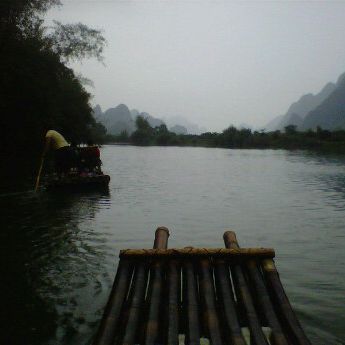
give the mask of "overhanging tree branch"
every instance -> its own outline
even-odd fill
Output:
[[[46,37],[50,40],[52,50],[54,51],[66,61],[73,61],[91,57],[95,58],[99,61],[102,62],[104,58],[102,54],[107,41],[102,35],[100,30],[93,29],[81,23],[71,24],[63,24],[57,21],[54,21],[54,31]]]

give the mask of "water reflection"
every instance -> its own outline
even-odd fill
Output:
[[[94,303],[94,297],[103,293],[102,287],[111,283],[112,278],[106,274],[107,270],[102,267],[110,254],[106,239],[101,233],[97,233],[90,225],[102,209],[110,206],[110,193],[76,194],[72,195],[64,194],[39,193],[39,194],[24,193],[19,197],[15,195],[0,195],[0,209],[7,211],[2,215],[1,247],[6,263],[1,272],[3,290],[1,295],[4,302],[1,324],[5,332],[1,332],[0,343],[23,344],[24,339],[26,344],[61,343],[69,344],[74,334],[82,335],[84,329],[95,322],[94,311],[103,306],[94,305],[93,314],[88,315],[82,305]]]

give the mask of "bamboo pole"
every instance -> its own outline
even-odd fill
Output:
[[[133,271],[133,267],[129,261],[125,259],[121,259],[119,264],[114,282],[109,299],[102,318],[97,334],[93,343],[93,345],[109,345],[113,343],[116,333],[119,329],[120,325],[120,317],[123,306],[125,300]]]
[[[258,304],[264,315],[267,321],[268,325],[272,329],[271,340],[274,345],[288,345],[288,343],[281,327],[278,319],[274,310],[273,305],[268,294],[262,275],[258,269],[256,261],[252,260],[247,262],[247,269],[252,283],[255,289],[257,298]]]
[[[178,334],[179,336],[179,322],[180,300],[180,287],[181,285],[180,276],[181,278],[179,265],[177,261],[173,259],[174,260],[169,261],[168,270],[168,276],[167,280],[168,286],[168,302],[167,315],[168,319],[167,332],[167,345],[178,345],[179,343]]]
[[[44,161],[44,153],[41,158],[40,165],[38,172],[38,174],[36,180],[35,187],[34,191],[37,192],[39,186],[40,180],[41,175]]]
[[[262,268],[266,278],[268,285],[272,292],[274,298],[277,303],[280,314],[281,319],[283,320],[283,324],[287,331],[291,341],[295,345],[311,345],[302,328],[291,306],[279,277],[279,275],[273,260],[267,260],[262,261]]]
[[[131,345],[135,344],[136,337],[139,324],[139,319],[143,311],[143,306],[145,295],[147,280],[147,262],[140,262],[135,268],[132,291],[129,304],[128,315],[128,319],[124,333],[123,340],[119,344],[127,345]]]
[[[272,331],[271,340],[274,345],[288,345],[288,344],[276,315],[271,301],[266,288],[262,275],[258,269],[256,261],[251,259],[245,263],[251,281],[253,285],[258,305],[264,316],[268,324]],[[239,246],[234,232],[230,237],[234,247]]]
[[[184,307],[187,318],[186,323],[186,327],[185,331],[186,337],[186,345],[200,345],[200,338],[199,317],[199,313],[198,294],[196,277],[195,275],[193,262],[191,260],[187,260],[183,263],[184,275],[184,298],[183,298],[185,306]]]
[[[167,257],[169,258],[174,257],[178,258],[193,257],[202,257],[207,258],[211,257],[228,258],[226,257],[233,259],[237,258],[242,259],[257,258],[271,258],[275,256],[274,250],[270,248],[183,248],[181,249],[171,248],[169,249],[126,249],[120,251],[120,258],[137,258],[142,257],[153,258],[157,257],[162,258]]]
[[[215,280],[217,289],[217,293],[220,306],[224,316],[222,323],[224,327],[224,331],[226,339],[229,344],[238,345],[246,345],[246,343],[241,332],[241,328],[237,316],[234,298],[232,290],[232,286],[230,278],[229,270],[224,260],[220,259],[215,259]]]
[[[152,278],[149,299],[149,311],[145,334],[145,345],[153,345],[158,343],[157,338],[158,338],[159,322],[159,313],[161,305],[162,291],[163,284],[162,284],[164,275],[162,262],[157,260],[153,263],[151,271]],[[169,234],[169,230],[164,227],[159,227],[156,231],[155,235],[154,248],[159,249],[166,250],[168,241]]]
[[[239,297],[243,304],[245,310],[251,337],[251,341],[256,345],[269,345],[265,337],[260,324],[253,302],[244,274],[240,265],[239,264],[235,264],[231,267],[233,275],[239,293]],[[223,236],[225,245],[228,248],[239,249],[235,233],[231,231],[226,231]]]
[[[217,313],[215,293],[213,278],[211,271],[211,267],[209,259],[201,259],[199,262],[199,268],[200,276],[199,274],[200,294],[202,302],[204,319],[206,322],[207,331],[209,339],[211,344],[219,344],[219,345],[223,343]]]

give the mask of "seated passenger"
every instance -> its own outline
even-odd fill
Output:
[[[101,173],[101,166],[102,164],[100,158],[100,152],[99,147],[95,145],[90,141],[88,141],[87,145],[89,146],[81,148],[80,153],[81,166],[83,171],[88,172],[92,172]]]
[[[55,167],[57,173],[62,175],[67,174],[76,162],[75,151],[68,143],[62,135],[58,132],[54,130],[48,130],[45,137],[45,146],[43,155],[45,155],[49,150],[53,150],[54,153]]]

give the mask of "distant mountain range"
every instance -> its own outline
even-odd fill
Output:
[[[295,125],[300,130],[314,129],[318,126],[324,129],[333,130],[342,128],[343,130],[345,127],[345,73],[338,78],[337,83],[329,83],[325,85],[319,93],[315,95],[311,94],[307,94],[303,96],[289,107],[286,114],[278,116],[268,123],[265,127],[265,131],[284,130],[284,127],[291,125]]]
[[[328,130],[345,129],[345,73],[338,78],[337,83],[327,83],[318,94],[308,94],[304,95],[290,106],[285,114],[276,117],[265,126],[265,131],[268,132],[278,130],[282,130],[289,125],[294,125],[300,130],[316,129],[317,126]],[[178,117],[164,121],[151,115],[146,112],[140,112],[135,109],[131,110],[124,104],[120,104],[114,108],[110,108],[103,112],[100,106],[96,105],[93,111],[95,119],[103,124],[106,128],[109,134],[117,135],[124,131],[129,134],[133,133],[136,129],[135,121],[138,116],[144,117],[153,128],[166,123],[169,130],[178,134],[200,134],[207,131],[205,128],[201,128],[197,125],[190,122],[184,118]]]
[[[121,104],[114,108],[110,108],[103,113],[101,108],[98,104],[93,110],[95,119],[104,125],[107,130],[107,133],[115,135],[119,134],[124,131],[130,134],[135,131],[135,122],[131,115],[131,114],[127,106],[123,104]]]
[[[125,104],[120,104],[114,108],[110,108],[103,112],[100,105],[96,105],[93,110],[93,114],[96,120],[103,124],[107,130],[107,134],[117,135],[126,130],[128,134],[132,134],[136,129],[135,121],[138,116],[142,116],[149,122],[150,126],[154,128],[166,123],[162,120],[153,116],[146,112],[140,112],[135,109],[130,110]],[[180,118],[181,123],[176,122],[173,120],[169,121],[169,130],[177,134],[186,134],[190,133],[194,134],[197,130],[201,131],[198,126]]]

